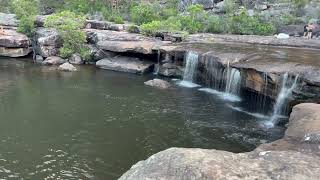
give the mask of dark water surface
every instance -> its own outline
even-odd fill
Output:
[[[143,82],[154,77],[148,76],[139,76],[96,69],[88,66],[82,66],[80,71],[75,73],[59,72],[47,67],[38,66],[28,62],[0,59],[0,178],[27,179],[116,179],[138,161],[142,160],[153,154],[170,147],[187,147],[212,148],[236,152],[242,152],[251,150],[261,143],[274,140],[281,137],[283,133],[283,128],[264,130],[259,126],[261,120],[247,114],[231,109],[231,104],[213,95],[193,89],[179,87],[169,90],[160,90],[150,87],[144,86]]]

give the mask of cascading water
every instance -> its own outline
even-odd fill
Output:
[[[194,83],[193,82],[196,76],[197,72],[198,62],[198,58],[199,58],[198,54],[197,54],[193,52],[188,52],[186,58],[186,64],[184,73],[183,77],[183,81],[181,81],[180,80],[179,85],[186,87],[192,88],[197,87],[199,87],[200,86]]]
[[[229,62],[227,63],[227,67],[225,67],[220,63],[217,62],[213,59],[209,58],[210,59],[206,58],[208,59],[205,59],[205,81],[207,85],[208,86],[212,88],[213,89],[207,88],[203,88],[198,90],[203,91],[215,94],[221,97],[226,100],[231,101],[241,101],[241,100],[238,95],[240,94],[241,80],[241,76],[240,72],[236,69],[231,67]]]
[[[161,53],[159,49],[157,52],[157,65],[155,65],[154,74],[157,75],[159,74],[160,67],[161,57]]]
[[[188,52],[186,59],[186,65],[184,74],[183,79],[185,81],[193,82],[196,72],[196,71],[198,64],[198,54],[192,52]]]
[[[235,95],[239,95],[241,83],[241,76],[240,71],[234,68],[230,67],[230,63],[228,62],[226,70],[226,85],[225,92],[231,94]]]
[[[292,95],[292,91],[296,88],[298,79],[299,77],[298,75],[295,77],[293,83],[292,81],[289,77],[288,73],[285,73],[282,80],[282,84],[281,89],[277,97],[276,102],[273,109],[273,113],[270,119],[266,124],[269,127],[274,127],[278,122],[280,116],[284,114],[284,112],[288,98]]]

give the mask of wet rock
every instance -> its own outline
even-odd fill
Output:
[[[146,82],[144,82],[145,85],[154,87],[162,89],[167,89],[171,87],[170,83],[166,81],[159,79],[152,79],[154,80],[150,80]]]
[[[170,63],[166,63],[162,65],[160,65],[159,69],[158,74],[166,77],[176,77],[174,78],[182,77],[183,73],[183,72],[177,65]]]
[[[27,47],[28,48],[14,48],[0,47],[0,56],[11,57],[22,57],[26,56],[31,52],[31,48]]]
[[[42,65],[59,65],[67,62],[65,61],[67,60],[60,58],[62,57],[55,56],[51,56],[47,58],[42,62]]]
[[[40,15],[36,16],[36,18],[35,23],[37,27],[44,27],[45,21],[48,16],[49,15]]]
[[[106,51],[98,48],[94,45],[90,45],[89,43],[88,47],[90,51],[91,61],[96,61],[106,58],[111,58],[116,56],[119,54],[110,51]]]
[[[58,54],[59,50],[59,49],[62,45],[62,40],[58,33],[55,29],[49,28],[37,28],[36,33],[36,53],[44,57],[54,56]]]
[[[58,70],[65,71],[71,71],[72,72],[73,71],[77,71],[77,68],[71,64],[67,62],[59,66]]]
[[[9,29],[11,30],[5,29],[3,33],[3,34],[0,35],[0,56],[15,57],[22,57],[28,55],[31,51],[30,45],[31,45],[29,38],[25,35],[17,32],[15,30]]]
[[[45,60],[44,59],[42,56],[38,55],[36,55],[36,57],[35,62],[37,63],[41,63]]]
[[[116,71],[126,72],[128,73],[143,74],[149,72],[151,72],[153,69],[154,64],[149,62],[143,61],[138,58],[119,56],[117,57],[111,58],[107,58],[97,61],[96,66],[99,68]]]
[[[69,59],[69,63],[72,64],[81,65],[79,64],[84,64],[84,62],[79,54],[73,54]]]
[[[136,180],[159,179],[173,180],[192,179],[284,179],[318,179],[320,172],[320,158],[318,149],[320,142],[306,142],[305,140],[311,132],[314,134],[320,131],[320,105],[316,104],[302,104],[294,107],[289,123],[288,129],[284,138],[273,143],[263,145],[251,152],[238,154],[224,151],[214,150],[178,148],[172,148],[158,153],[152,156],[145,161],[141,161],[136,164],[119,179],[121,180]]]

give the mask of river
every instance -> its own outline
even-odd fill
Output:
[[[148,158],[152,154],[171,147],[183,147],[210,148],[235,152],[243,152],[252,150],[259,144],[272,141],[283,136],[284,128],[280,127],[275,127],[271,129],[264,129],[258,124],[263,120],[249,114],[231,108],[234,104],[219,97],[196,89],[185,88],[177,86],[172,89],[162,90],[146,86],[142,83],[153,78],[153,75],[140,76],[97,69],[90,66],[81,66],[79,72],[59,72],[49,67],[43,67],[32,63],[26,59],[4,59],[0,60],[0,177],[4,179],[13,178],[22,179],[115,179],[119,177],[138,161]]]

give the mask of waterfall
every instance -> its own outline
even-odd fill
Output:
[[[194,78],[195,77],[198,64],[198,54],[192,52],[188,52],[186,59],[186,65],[184,73],[183,80],[186,81],[193,82]]]
[[[161,53],[159,49],[157,52],[157,65],[155,65],[154,74],[157,75],[159,74],[161,59]]]
[[[184,87],[194,88],[195,87],[199,87],[200,85],[193,83],[194,79],[195,79],[197,74],[198,61],[199,55],[193,52],[188,52],[186,58],[186,64],[184,73],[183,77],[183,81],[181,81],[177,84]]]
[[[273,109],[273,113],[271,117],[269,122],[267,122],[267,124],[269,127],[273,127],[274,125],[278,123],[279,116],[283,115],[286,107],[286,105],[288,98],[290,98],[292,94],[292,91],[296,88],[298,79],[299,78],[298,74],[295,78],[293,82],[292,81],[289,77],[288,73],[285,73],[282,80],[282,84],[281,89],[277,97],[276,102]]]
[[[235,95],[239,95],[241,83],[241,76],[240,71],[234,68],[230,67],[230,63],[228,61],[226,71],[226,86],[225,91],[226,93]]]

